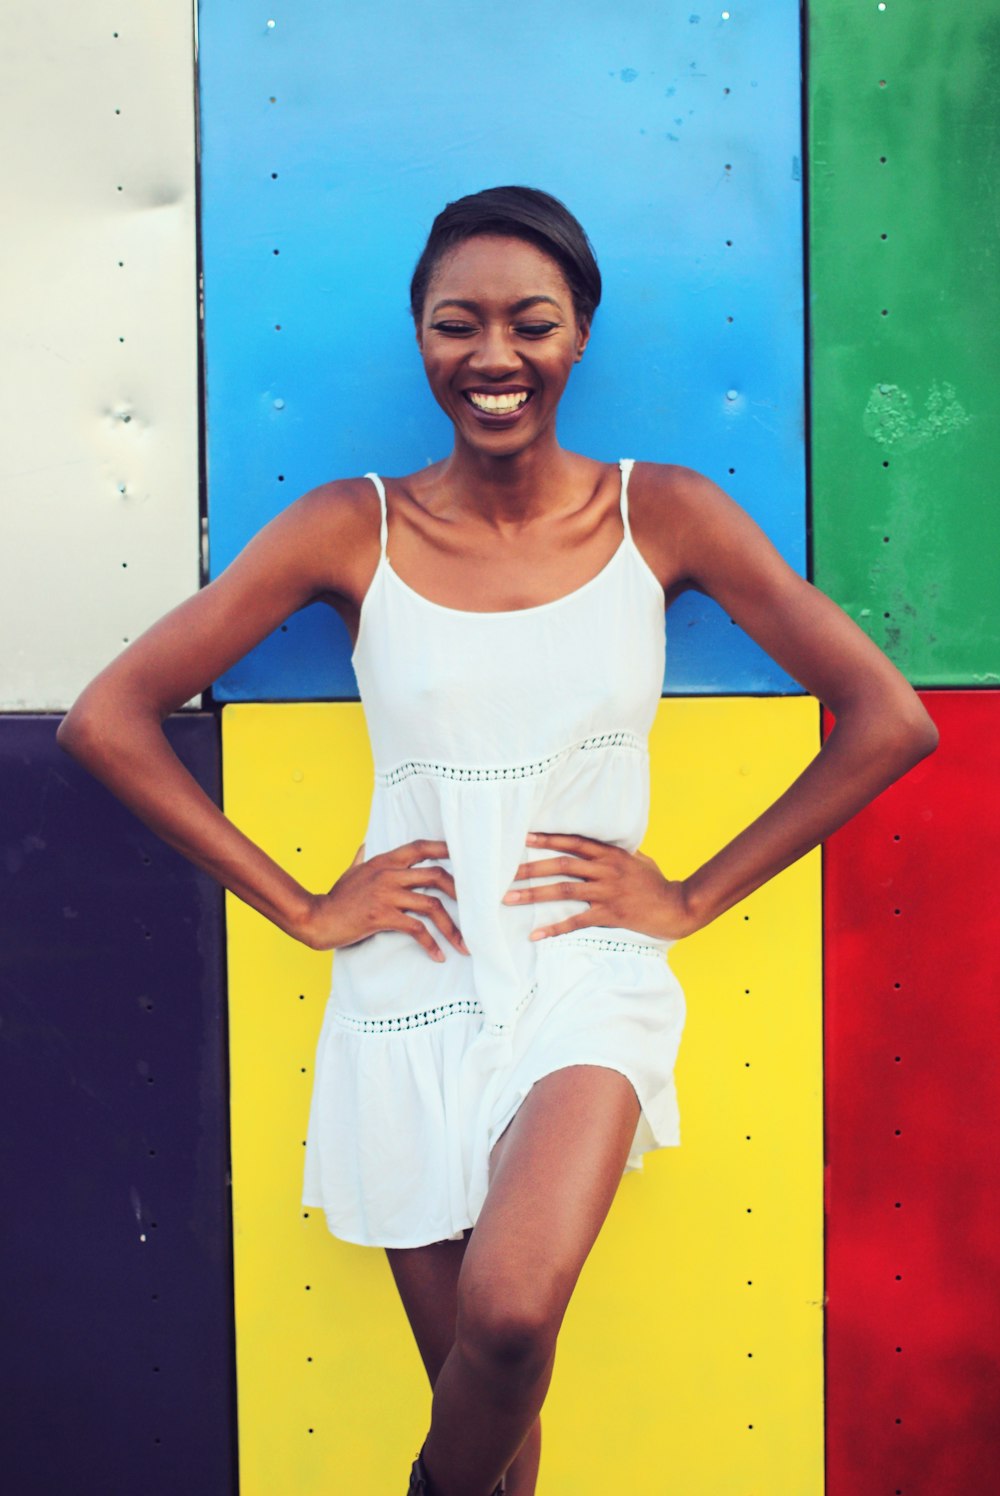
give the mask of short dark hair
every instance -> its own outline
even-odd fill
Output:
[[[493,234],[519,238],[538,247],[558,263],[566,279],[578,319],[589,323],[601,298],[602,282],[594,251],[582,226],[560,200],[541,190],[522,186],[506,186],[487,189],[452,201],[437,215],[412,277],[410,292],[411,312],[418,324],[421,320],[427,288],[437,264],[454,246],[476,236]]]

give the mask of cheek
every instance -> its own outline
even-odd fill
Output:
[[[546,372],[546,379],[551,388],[561,395],[569,379],[575,364],[575,355],[569,354],[550,365]]]
[[[426,379],[432,388],[438,388],[446,378],[446,367],[443,361],[424,351],[422,355],[422,363]]]
[[[449,415],[455,411],[456,399],[452,390],[450,376],[451,370],[439,360],[423,358],[424,372],[428,390],[438,405]]]

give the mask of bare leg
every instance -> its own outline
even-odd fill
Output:
[[[423,1247],[404,1249],[387,1249],[387,1257],[432,1388],[454,1343],[457,1312],[459,1274],[469,1235],[462,1241],[442,1241]],[[534,1496],[541,1451],[541,1422],[537,1417],[506,1475],[506,1496]],[[506,1132],[494,1147],[491,1157],[491,1174],[495,1168],[507,1136]]]
[[[639,1102],[629,1080],[607,1066],[567,1066],[534,1084],[507,1131],[478,1222],[465,1248],[457,1282],[456,1339],[435,1380],[431,1427],[423,1455],[435,1496],[489,1496],[506,1468],[512,1466],[536,1420],[551,1379],[558,1331],[580,1272],[615,1196],[638,1120]]]

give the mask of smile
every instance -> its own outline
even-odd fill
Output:
[[[531,397],[532,392],[524,390],[493,394],[482,391],[464,390],[463,395],[475,409],[489,415],[510,415],[520,410]]]

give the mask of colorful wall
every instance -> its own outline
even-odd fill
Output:
[[[1,605],[9,643],[0,675],[4,895],[0,905],[0,1157],[10,1226],[0,1249],[0,1457],[18,1496],[100,1496],[401,1490],[427,1423],[431,1395],[382,1252],[338,1242],[299,1200],[310,1072],[333,957],[300,947],[161,843],[54,745],[55,726],[85,682],[151,621],[217,573],[273,513],[331,474],[415,468],[445,451],[449,432],[423,385],[405,307],[408,276],[431,218],[445,200],[496,181],[530,181],[565,197],[593,238],[607,286],[589,352],[566,397],[562,440],[598,456],[682,461],[709,473],[753,513],[792,564],[836,598],[909,675],[941,729],[941,748],[828,843],[671,953],[689,1003],[678,1073],[683,1141],[625,1178],[569,1309],[546,1411],[540,1496],[627,1488],[638,1496],[921,1496],[988,1487],[999,1454],[995,1416],[998,1225],[989,1168],[1000,1142],[992,1004],[999,903],[997,505],[996,120],[989,93],[1000,50],[1000,3],[978,0],[953,10],[911,0],[749,0],[726,9],[540,1],[509,27],[469,5],[331,7],[309,0],[259,11],[221,0],[185,8],[97,3],[11,18],[3,67],[16,216],[1,313],[8,338]],[[229,815],[309,887],[330,886],[362,838],[372,768],[342,625],[317,604],[302,611],[166,724],[172,746]],[[760,811],[819,748],[823,712],[712,604],[689,596],[669,610],[665,694],[652,738],[654,801],[646,850],[681,877]]]

